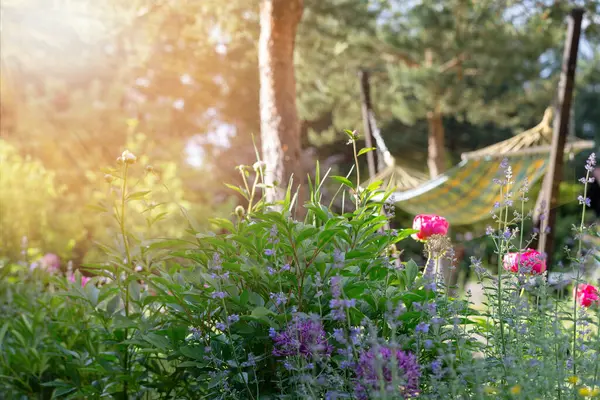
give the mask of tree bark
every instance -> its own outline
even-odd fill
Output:
[[[263,160],[266,164],[265,182],[274,185],[275,189],[267,191],[267,201],[271,202],[283,199],[290,175],[294,175],[294,189],[305,180],[301,164],[301,147],[300,124],[296,107],[296,85],[294,73],[294,51],[296,31],[303,13],[303,0],[260,0],[260,33],[258,54],[259,58],[261,136]]]
[[[428,166],[431,178],[434,178],[445,171],[445,143],[443,122],[441,111],[437,108],[433,111],[428,112],[427,119],[429,128],[428,143]]]

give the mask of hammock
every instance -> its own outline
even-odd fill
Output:
[[[388,201],[393,202],[400,208],[412,214],[435,214],[443,216],[453,225],[466,225],[490,218],[496,202],[501,202],[500,188],[493,180],[503,178],[503,172],[500,168],[501,158],[508,158],[512,171],[512,181],[511,190],[514,202],[518,200],[518,191],[525,183],[532,185],[544,175],[548,165],[552,131],[550,123],[552,119],[552,110],[548,108],[541,123],[535,127],[514,137],[479,150],[462,154],[462,161],[455,167],[443,174],[429,181],[424,180],[422,174],[410,181],[403,175],[410,175],[408,171],[390,161],[391,156],[384,157],[387,167],[372,180],[383,180],[397,190]],[[564,151],[572,153],[593,147],[593,141],[576,141],[567,143]],[[374,135],[378,141],[383,142],[378,131],[374,128]],[[399,171],[402,177],[400,186],[396,177]],[[374,199],[381,200],[383,195],[379,195]],[[418,183],[410,188],[410,182]]]

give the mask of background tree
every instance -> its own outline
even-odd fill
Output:
[[[296,31],[302,15],[303,7],[303,0],[262,0],[260,4],[260,21],[261,27],[258,53],[260,76],[260,104],[262,151],[263,157],[266,164],[265,180],[268,185],[273,185],[275,190],[267,192],[269,201],[278,200],[282,198],[288,177],[293,174],[297,181],[302,182],[304,175],[300,164],[301,150],[300,127],[296,106],[296,87],[294,69],[294,52]]]

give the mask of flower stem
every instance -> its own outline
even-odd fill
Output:
[[[121,193],[121,209],[119,221],[121,233],[125,250],[125,265],[131,265],[130,252],[125,225],[125,211],[127,187],[128,163],[124,163],[123,177],[123,181]],[[127,379],[129,378],[129,346],[126,344],[123,365],[126,376],[123,388],[123,395],[124,399],[128,399],[128,383]],[[128,319],[129,313],[129,285],[125,279],[125,305],[124,307],[125,315]],[[125,341],[128,341],[128,330],[126,327],[124,334]],[[123,284],[122,279],[120,284]]]

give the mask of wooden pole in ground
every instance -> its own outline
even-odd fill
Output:
[[[373,147],[372,136],[372,129],[370,121],[370,114],[372,111],[372,107],[370,93],[369,72],[365,70],[359,70],[362,110],[362,114],[364,129],[365,145],[369,148]],[[366,154],[369,174],[369,178],[372,178],[377,172],[375,157],[375,153],[371,151]]]
[[[541,222],[538,249],[546,253],[548,267],[551,268],[555,237],[555,227],[560,183],[562,179],[562,174],[565,144],[569,129],[569,123],[574,84],[582,18],[584,10],[579,8],[574,8],[569,15],[567,36],[563,56],[562,67],[558,89],[549,165],[543,190],[543,197],[547,210],[547,217]],[[546,232],[546,227],[550,227],[550,231]]]

